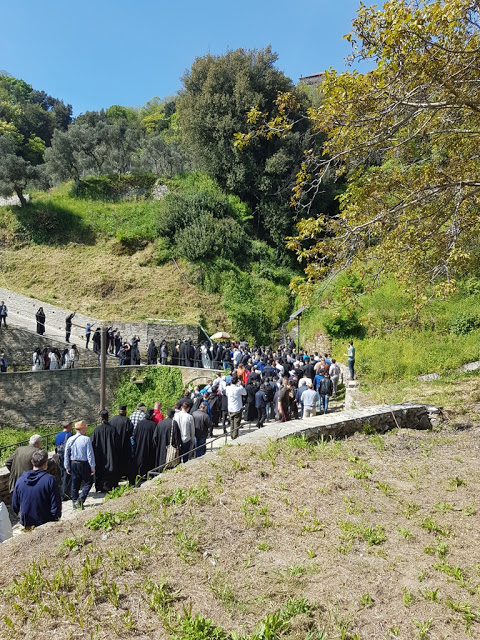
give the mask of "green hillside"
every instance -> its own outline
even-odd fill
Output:
[[[302,331],[307,342],[312,342],[316,332],[322,330],[333,336],[333,354],[340,359],[344,359],[347,341],[353,338],[356,349],[356,369],[363,378],[375,383],[395,382],[401,379],[410,380],[419,375],[430,373],[449,374],[462,364],[478,360],[480,356],[480,280],[473,276],[460,282],[456,293],[446,299],[435,298],[416,301],[412,292],[408,292],[392,278],[385,278],[372,293],[364,293],[359,277],[342,275],[331,285],[303,316]],[[353,294],[355,302],[345,302],[344,296]]]
[[[100,182],[109,185],[115,180],[104,177],[84,181],[92,193],[78,197],[71,182],[46,192],[34,192],[28,207],[0,207],[0,255],[2,263],[1,285],[18,292],[95,316],[119,319],[143,320],[147,318],[165,318],[202,323],[207,330],[223,329],[232,331],[236,336],[267,343],[279,325],[288,317],[291,301],[288,285],[293,271],[279,264],[274,251],[266,242],[254,239],[248,223],[248,207],[235,196],[227,196],[214,181],[200,174],[189,174],[167,181],[169,192],[162,200],[154,200],[146,196],[139,199],[111,200],[99,199],[94,192]]]

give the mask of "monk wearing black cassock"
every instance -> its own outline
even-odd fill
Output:
[[[195,347],[194,352],[194,367],[199,368],[203,368],[203,365],[201,355],[201,345],[199,344]]]
[[[155,467],[156,452],[153,441],[155,430],[157,426],[153,419],[153,409],[146,410],[146,417],[138,422],[137,426],[134,432],[134,466],[136,476],[146,479],[147,472]]]
[[[157,364],[158,352],[158,350],[156,346],[153,338],[152,338],[149,343],[147,352],[148,364],[150,365],[154,364]]]
[[[113,417],[110,421],[110,424],[116,428],[120,441],[119,477],[126,476],[130,484],[134,484],[135,480],[135,473],[132,462],[132,447],[131,438],[133,434],[133,425],[129,418],[126,416],[127,406],[125,405],[120,405],[118,411],[118,415]]]
[[[175,413],[173,409],[167,410],[167,418],[159,422],[156,427],[154,435],[154,444],[156,452],[155,467],[164,467],[166,460],[166,450],[168,445],[171,444],[170,440],[171,434],[173,435],[172,441],[173,446],[179,448],[181,441],[181,436],[179,426],[173,418]],[[173,434],[172,434],[172,423],[173,425]]]
[[[108,410],[100,411],[101,424],[94,429],[91,438],[92,446],[95,457],[95,487],[97,492],[107,492],[119,485],[118,484],[120,473],[120,464],[122,452],[120,438],[115,427],[110,424]]]

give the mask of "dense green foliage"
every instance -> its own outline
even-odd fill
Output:
[[[116,393],[116,399],[112,410],[115,412],[119,404],[126,404],[128,414],[136,410],[137,403],[143,401],[148,408],[153,408],[155,401],[161,402],[164,412],[168,409],[173,407],[176,402],[182,397],[183,387],[181,372],[177,367],[151,367],[143,373],[141,380],[132,381],[131,375],[127,374],[122,381],[119,386]]]
[[[54,131],[62,131],[66,129],[71,120],[71,107],[41,91],[36,91],[22,80],[14,78],[1,71],[0,78],[0,195],[10,196],[14,191],[25,206],[24,191],[28,183],[43,176],[39,168],[43,161],[44,149],[50,145]]]
[[[88,176],[75,184],[72,190],[73,194],[81,198],[87,198],[105,201],[116,201],[127,198],[131,199],[150,197],[152,190],[157,178],[154,174],[118,174],[116,175]]]
[[[278,259],[285,260],[289,258],[284,248],[286,235],[294,230],[294,221],[289,205],[291,190],[295,182],[295,173],[306,149],[319,143],[310,141],[308,124],[300,116],[287,139],[254,137],[246,148],[240,149],[234,146],[235,134],[247,129],[247,113],[253,106],[270,111],[275,109],[278,92],[300,92],[293,84],[275,65],[277,57],[268,46],[265,50],[250,50],[238,49],[219,56],[207,55],[197,58],[183,77],[183,90],[177,104],[180,131],[183,141],[194,157],[200,169],[212,177],[227,191],[238,195],[253,211],[255,235],[265,239],[276,248]]]
[[[393,278],[386,278],[373,292],[362,294],[359,278],[343,275],[337,279],[325,293],[321,301],[314,304],[304,315],[302,322],[302,332],[305,337],[311,339],[320,328],[334,337],[333,347],[334,355],[345,362],[346,342],[353,337],[356,350],[356,367],[360,376],[372,381],[411,379],[421,374],[451,372],[466,362],[477,361],[480,355],[480,280],[472,277],[460,283],[457,292],[447,299],[434,299],[423,305],[415,303],[414,292],[404,291]],[[352,286],[356,291],[356,304],[352,316],[357,318],[357,325],[337,323],[338,332],[332,331],[332,317],[345,319],[350,306],[342,307],[342,297],[351,294]]]

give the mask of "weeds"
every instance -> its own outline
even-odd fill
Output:
[[[452,477],[448,478],[448,485],[446,489],[448,491],[454,491],[458,488],[466,485],[466,482],[458,477]]]
[[[349,456],[348,461],[355,464],[355,466],[351,467],[347,470],[347,475],[361,480],[370,478],[372,474],[375,469],[362,460],[355,456]]]
[[[403,538],[407,540],[411,540],[413,538],[413,534],[408,529],[404,527],[400,527],[398,531],[399,531],[399,533]]]
[[[124,521],[135,517],[138,513],[138,509],[132,509],[131,511],[121,512],[116,512],[116,513],[108,511],[98,513],[95,517],[85,521],[84,526],[94,530],[102,528],[109,531],[120,524]]]
[[[384,527],[379,525],[369,526],[361,525],[349,522],[340,522],[339,525],[343,533],[341,535],[341,539],[348,542],[358,538],[365,541],[371,546],[380,545],[387,540],[384,530]]]
[[[439,589],[432,589],[426,588],[422,595],[425,599],[426,600],[434,602],[439,602],[439,600],[438,593]]]
[[[130,485],[128,481],[127,483],[117,486],[106,494],[104,500],[106,501],[118,498],[135,488],[135,485]]]
[[[418,636],[419,640],[424,640],[428,637],[428,633],[433,622],[433,619],[428,619],[428,620],[422,623],[422,622],[415,620],[413,621],[415,625],[418,629]]]
[[[405,586],[403,589],[403,595],[402,600],[403,598],[403,604],[408,607],[409,605],[413,603],[414,599],[413,593],[409,591]]]
[[[443,527],[437,523],[436,523],[434,519],[429,517],[425,517],[421,523],[422,528],[426,529],[426,530],[435,535],[439,535],[447,537],[451,535],[450,530],[448,526]]]

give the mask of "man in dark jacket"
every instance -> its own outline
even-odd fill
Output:
[[[329,376],[329,372],[325,371],[323,379],[320,380],[318,387],[318,393],[320,397],[320,412],[322,409],[324,414],[326,414],[328,409],[329,398],[333,392],[333,384]]]
[[[94,429],[91,438],[92,446],[95,458],[95,487],[97,492],[107,492],[118,486],[120,474],[120,465],[122,454],[121,441],[116,428],[109,423],[109,415],[107,410],[100,411],[101,424]]]
[[[37,527],[47,522],[59,520],[62,513],[62,502],[59,487],[54,477],[46,471],[48,460],[48,454],[45,450],[36,449],[31,458],[32,470],[25,471],[16,483],[12,499],[12,508],[15,513],[20,514],[20,522],[26,528]]]
[[[257,427],[260,428],[264,425],[266,418],[266,408],[268,400],[265,391],[265,386],[262,384],[258,390],[255,395],[255,407],[257,411],[258,416],[257,423]]]
[[[12,455],[6,460],[5,465],[10,472],[9,481],[9,490],[11,494],[14,490],[15,484],[24,472],[32,469],[32,465],[31,461],[33,453],[40,449],[42,444],[42,437],[37,434],[30,436],[29,445],[18,447]]]

